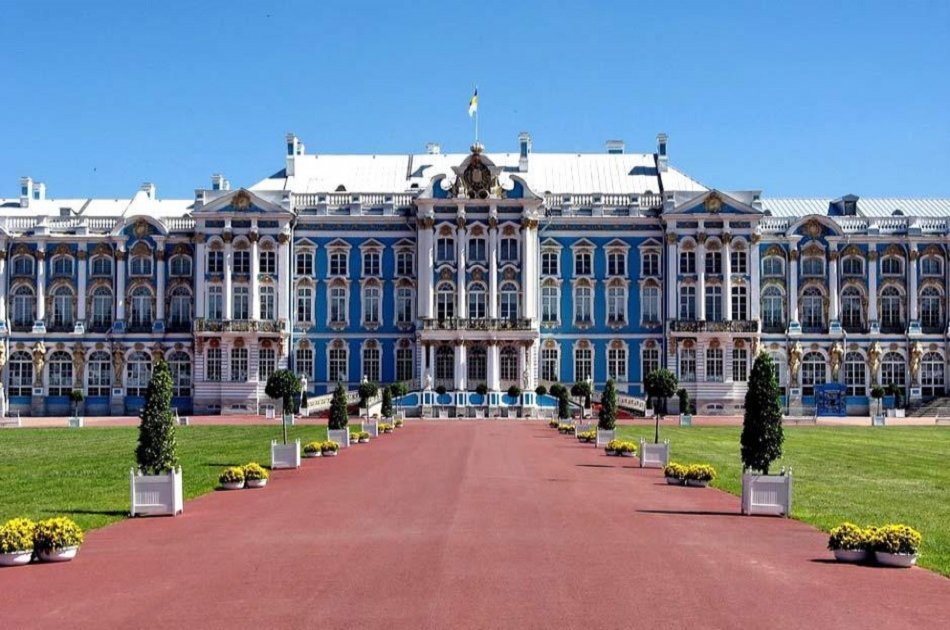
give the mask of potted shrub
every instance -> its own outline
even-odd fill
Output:
[[[328,457],[333,457],[337,455],[339,451],[340,446],[337,442],[330,440],[321,443],[321,452],[323,456]]]
[[[393,424],[388,423],[384,423],[380,425],[380,429],[385,433],[389,434],[393,433],[394,429],[394,428]]]
[[[627,441],[621,441],[618,451],[620,456],[625,457],[634,457],[637,452],[636,446],[634,443]]]
[[[506,392],[509,397],[514,399],[517,401],[522,394],[522,390],[519,386],[515,385],[511,385]]]
[[[664,369],[658,369],[648,373],[644,381],[644,387],[648,396],[651,401],[658,401],[655,417],[655,435],[654,444],[659,444],[659,423],[666,410],[667,399],[676,393],[678,388],[678,379],[671,371]]]
[[[828,544],[828,549],[832,551],[836,560],[843,562],[857,563],[866,561],[869,555],[870,531],[851,523],[845,522],[830,530]]]
[[[874,386],[871,390],[871,398],[876,401],[877,405],[876,413],[872,413],[872,426],[884,426],[885,422],[885,417],[882,411],[882,400],[885,394],[885,390],[879,386]]]
[[[560,423],[557,419],[551,419],[548,424],[550,428],[552,428],[557,429]]]
[[[692,419],[690,398],[688,391],[684,388],[680,388],[676,393],[678,400],[680,413],[679,416],[679,426],[691,426]]]
[[[703,464],[695,464],[687,467],[685,475],[686,486],[705,487],[716,477],[716,470],[711,466]]]
[[[596,446],[600,447],[615,439],[615,429],[617,414],[617,393],[613,379],[608,379],[605,385],[601,398],[601,405],[598,416],[598,423],[596,431]]]
[[[574,425],[567,423],[560,423],[558,426],[559,433],[564,434],[574,433]]]
[[[475,391],[479,396],[486,396],[489,390],[486,383],[480,383],[476,386]]]
[[[620,455],[620,450],[622,441],[617,439],[613,439],[608,442],[605,446],[605,453],[609,456],[616,456]]]
[[[253,462],[245,465],[243,469],[246,488],[262,488],[266,486],[269,476],[268,471],[258,464]]]
[[[293,422],[294,399],[301,394],[302,387],[300,379],[291,371],[287,369],[279,369],[272,373],[265,384],[265,393],[269,398],[282,401],[282,444],[278,444],[275,439],[271,442],[271,469],[286,468],[296,468],[300,466],[300,443],[299,439],[288,445],[287,425]]]
[[[244,488],[245,482],[245,476],[243,467],[237,466],[233,466],[225,469],[219,476],[219,483],[222,489],[227,490],[236,490]]]
[[[359,443],[369,443],[371,436],[369,432],[364,431],[360,431],[358,434]]]
[[[590,411],[592,407],[593,388],[590,381],[579,381],[573,384],[570,391],[572,396],[581,400],[582,402],[583,415],[590,415]]]
[[[391,389],[387,387],[383,389],[382,402],[380,412],[382,417],[387,422],[391,422],[394,414]]]
[[[158,360],[155,365],[147,387],[143,407],[141,412],[136,457],[138,469],[130,469],[131,501],[131,516],[148,515],[174,515],[183,511],[182,473],[178,465],[175,421],[171,406],[172,390],[172,379],[168,364],[163,360]]]
[[[756,357],[748,382],[743,427],[740,439],[743,466],[742,487],[742,514],[780,514],[788,516],[791,510],[792,494],[791,474],[770,475],[769,470],[772,463],[782,455],[782,446],[784,439],[780,393],[775,366],[771,357],[763,352]]]
[[[330,413],[328,423],[328,439],[337,442],[340,447],[345,448],[350,445],[348,426],[348,416],[346,392],[342,384],[338,383],[334,391],[331,401]]]
[[[373,381],[364,380],[358,388],[359,402],[359,407],[362,409],[368,409],[369,402],[379,394],[379,385]]]
[[[75,522],[66,517],[57,517],[41,521],[35,526],[33,544],[34,550],[42,562],[62,562],[72,560],[76,555],[84,539],[83,531]]]
[[[446,387],[444,385],[440,385],[436,387],[436,393],[440,396],[444,395],[448,392],[447,391]]]
[[[404,420],[400,418],[397,418],[394,422],[394,428],[402,428],[404,425]]]
[[[886,388],[886,393],[889,395],[894,397],[894,408],[888,411],[888,415],[892,417],[901,418],[905,416],[904,405],[904,391],[902,387],[894,383],[890,383]]]
[[[540,397],[540,396],[544,396],[548,394],[548,389],[543,385],[538,385],[535,390],[535,394]]]
[[[667,483],[671,485],[684,485],[686,482],[687,467],[678,463],[671,462],[664,467],[664,475]]]
[[[83,419],[80,415],[80,406],[85,398],[83,391],[79,389],[73,389],[69,395],[69,399],[72,406],[72,416],[69,422],[69,426],[78,428],[84,425]]]
[[[0,566],[14,566],[28,564],[31,560],[34,548],[34,535],[36,524],[31,520],[24,518],[13,518],[0,526]]]
[[[321,442],[317,441],[313,441],[308,443],[303,446],[303,457],[308,458],[321,457]]]
[[[916,564],[919,550],[922,540],[921,534],[912,528],[902,524],[883,526],[874,531],[872,543],[876,562],[884,566],[908,568]]]

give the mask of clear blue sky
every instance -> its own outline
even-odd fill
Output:
[[[706,184],[723,189],[762,188],[767,196],[950,196],[950,2],[641,2],[346,2],[150,2],[4,1],[0,73],[5,88],[0,116],[0,197],[16,197],[21,174],[47,181],[51,196],[130,196],[143,180],[156,182],[160,197],[191,196],[195,187],[208,187],[211,172],[223,172],[235,186],[248,185],[283,167],[284,133],[296,131],[311,152],[408,153],[436,140],[448,151],[465,151],[473,136],[466,108],[474,83],[480,88],[481,138],[490,151],[515,151],[518,131],[528,130],[538,151],[601,151],[605,140],[622,137],[631,151],[652,152],[658,130],[669,133],[671,162]]]

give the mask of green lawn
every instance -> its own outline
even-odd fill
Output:
[[[795,479],[792,516],[826,531],[843,521],[851,521],[861,525],[905,523],[921,531],[925,540],[918,563],[950,577],[950,429],[943,427],[890,427],[882,429],[866,427],[785,427],[784,459],[774,465],[776,473],[781,466],[792,467]],[[663,427],[660,439],[669,439],[672,460],[683,463],[710,463],[720,476],[712,485],[737,495],[741,490],[739,446],[740,427]],[[653,425],[617,427],[622,439],[653,439]]]
[[[69,515],[85,529],[99,527],[127,517],[129,508],[129,469],[133,464],[138,432],[136,426],[80,429],[0,429],[0,523],[18,515],[37,520],[57,515]],[[280,425],[270,426],[190,426],[177,428],[178,454],[183,471],[184,491],[186,499],[211,491],[217,484],[217,478],[223,467],[255,461],[267,467],[270,463],[270,441],[281,437]],[[289,426],[289,439],[300,438],[302,443],[326,439],[326,426]]]

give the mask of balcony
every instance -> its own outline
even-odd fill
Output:
[[[423,330],[461,330],[484,331],[518,331],[533,330],[532,320],[524,318],[504,319],[494,319],[486,318],[482,319],[449,318],[445,319],[422,319]]]
[[[227,332],[253,332],[276,333],[281,331],[280,322],[273,320],[219,320],[197,319],[194,322],[194,332],[198,333],[205,332],[214,332],[218,333]]]
[[[752,334],[758,332],[758,320],[739,320],[717,321],[689,320],[671,320],[671,332],[700,333],[741,333]]]

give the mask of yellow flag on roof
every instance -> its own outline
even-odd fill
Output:
[[[477,113],[478,103],[478,93],[476,87],[470,100],[468,109],[468,113],[470,117]]]

